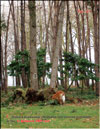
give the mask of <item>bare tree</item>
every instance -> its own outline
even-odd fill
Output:
[[[45,49],[47,52],[48,39],[48,30],[50,22],[50,13],[52,12],[49,12],[48,17],[48,21],[45,19],[47,19],[46,16],[47,18],[45,5],[44,1],[43,1],[44,15],[45,20],[44,18],[45,24],[45,28],[46,34],[44,44],[45,42]],[[43,86],[45,82],[45,72],[44,70],[43,81]],[[46,62],[46,56],[45,54],[44,62]]]
[[[60,7],[59,13],[59,17],[57,18],[59,18],[58,21],[59,22],[58,27],[57,37],[55,49],[54,54],[52,67],[51,80],[50,85],[53,89],[54,88],[56,87],[57,73],[57,68],[58,64],[59,52],[60,48],[61,44],[60,46],[61,42],[61,38],[62,30],[63,23],[64,11],[65,3],[66,2],[62,1]]]
[[[21,49],[23,52],[26,48],[26,43],[25,30],[25,16],[24,7],[26,6],[23,5],[23,1],[21,1]],[[22,82],[24,87],[26,88],[28,84],[27,79],[27,77],[25,73],[25,69],[23,67],[22,69]],[[24,64],[24,56],[22,59],[22,63]],[[24,4],[25,4],[25,3],[24,2]]]
[[[79,50],[79,54],[81,57],[81,44],[80,46],[81,42],[81,37],[80,24],[78,11],[78,2],[76,6],[75,0],[74,2],[74,6],[76,15],[76,19],[78,32],[78,40]]]
[[[7,85],[8,81],[7,68],[7,46],[8,38],[9,24],[10,15],[11,9],[11,3],[10,6],[7,22],[7,27],[6,32],[5,45],[5,62],[4,60],[5,64],[5,67],[4,65],[5,70],[4,75],[4,87],[6,94],[7,92]]]
[[[74,53],[74,46],[72,36],[72,30],[70,18],[69,9],[69,1],[67,1],[67,6],[69,18],[69,28],[70,36],[71,48],[71,52]]]
[[[15,19],[15,7],[14,7],[14,2],[13,1],[11,1],[12,3],[11,3],[11,14],[12,14],[13,26],[14,27],[15,55],[19,51],[19,40],[18,40],[18,2],[17,2],[17,28],[16,28],[16,19]],[[20,86],[20,79],[19,76],[16,77],[16,86]],[[10,5],[10,1],[9,1],[9,5]],[[17,30],[16,29],[17,29]]]
[[[66,1],[67,7],[67,11],[66,22],[66,52],[69,52],[69,9],[68,5],[69,6],[68,2],[70,1]],[[67,75],[65,75],[65,87],[66,91],[69,84],[69,77],[68,79]]]
[[[100,47],[100,0],[99,2],[99,49]],[[99,84],[97,85],[99,85],[97,89],[97,96],[99,94],[100,96],[100,81]],[[100,71],[99,73],[99,80],[100,78]],[[100,51],[99,53],[99,58],[100,56]],[[100,63],[100,58],[99,61]],[[99,92],[99,93],[98,94],[98,92]]]
[[[95,1],[92,1],[92,10],[93,18],[94,32],[94,45],[95,59],[95,63],[98,64],[99,64],[99,48],[98,35],[97,31],[98,27],[97,18],[98,13],[97,8],[97,1],[93,2]],[[96,95],[99,95],[99,90],[100,90],[99,86],[99,82],[96,82]],[[95,67],[95,72],[97,77],[99,77],[99,68],[97,67]]]
[[[55,11],[54,16],[54,22],[52,22],[53,38],[53,43],[51,48],[52,50],[52,52],[51,55],[52,53],[51,58],[51,62],[53,62],[54,52],[54,48],[55,50],[54,46],[56,45],[57,36],[58,28],[58,22],[59,8],[59,1],[55,1],[54,4],[54,13]]]
[[[81,13],[81,17],[82,25],[82,57],[86,58],[85,57],[85,35],[84,22],[84,1],[82,1],[82,8],[81,6],[79,0],[78,3],[80,10],[82,10],[83,13]]]

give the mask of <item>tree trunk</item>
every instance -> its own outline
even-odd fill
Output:
[[[26,48],[26,41],[25,37],[26,39],[25,34],[25,19],[24,15],[25,11],[24,13],[24,8],[23,1],[21,1],[21,49],[23,52]],[[25,88],[26,88],[28,84],[27,79],[27,77],[25,73],[25,69],[23,67],[22,72],[22,83],[24,87]],[[24,56],[22,59],[22,63],[24,64]]]
[[[3,62],[4,62],[3,49],[3,44],[1,42],[1,83],[2,87],[1,87],[3,91],[5,89],[4,84],[4,66]]]
[[[97,1],[93,2],[95,3],[92,2],[92,9],[93,17],[94,31],[94,43],[95,57],[95,63],[98,64],[99,64],[99,43],[97,39],[98,39],[97,29],[98,29],[97,23],[98,25],[97,20]],[[99,96],[100,90],[99,86],[99,82],[96,82],[96,95]],[[99,68],[97,67],[95,67],[95,72],[97,77],[99,78]],[[93,5],[94,3],[94,7]],[[100,11],[98,12],[100,13]],[[99,6],[100,6],[100,5],[99,4]],[[100,17],[99,16],[99,18],[100,18]],[[100,14],[99,14],[99,15],[100,15]]]
[[[11,8],[11,3],[10,6],[7,22],[7,28],[6,32],[5,45],[5,62],[4,60],[5,64],[5,67],[4,65],[5,70],[4,81],[4,87],[6,94],[7,92],[7,86],[8,80],[7,67],[7,47],[8,37],[9,23],[10,16]]]
[[[2,84],[2,45],[0,41],[0,74],[1,72],[0,77],[0,91],[1,93]],[[1,36],[1,29],[0,31],[0,38]],[[0,95],[1,97],[1,94]]]
[[[78,6],[77,8],[78,4],[77,2],[77,7],[74,0],[74,6],[76,15],[76,19],[78,32],[78,40],[79,50],[78,48],[80,57],[81,57],[81,44],[80,46],[81,40],[81,36],[80,25],[79,16],[77,10],[78,12]]]
[[[46,35],[44,43],[45,43],[45,48],[47,51],[48,39],[48,30],[50,22],[50,16],[51,12],[49,12],[48,18],[48,22],[46,22],[46,10],[44,1],[43,0],[44,13],[45,18],[44,22],[45,20],[45,25]],[[46,71],[44,71],[43,80],[43,86],[45,83],[45,79]],[[45,54],[44,62],[46,63],[46,56]]]
[[[99,65],[100,62],[99,58],[100,60],[100,51],[99,53],[100,45],[100,1],[98,2],[99,6],[99,11],[97,9],[97,1],[95,1],[95,15],[94,19],[96,23],[96,18],[95,20],[96,16],[98,19],[97,14],[99,15],[99,18],[97,24],[97,28],[95,28],[95,32],[96,30],[95,35],[95,63]],[[96,83],[96,95],[99,96],[100,96],[100,80],[97,82]],[[97,67],[95,68],[96,74],[96,76],[100,79],[100,74],[99,69],[100,71],[99,67]],[[95,24],[94,26],[96,27]],[[99,12],[99,14],[97,13]],[[98,30],[98,28],[99,28],[99,29]],[[99,31],[96,31],[97,30]]]
[[[91,63],[91,50],[90,45],[91,47],[90,40],[90,29],[88,17],[88,13],[86,13],[87,25],[87,40],[89,51],[89,59]],[[89,87],[89,80],[88,78],[87,83],[88,89]],[[87,9],[87,3],[86,5],[86,11]],[[87,53],[87,52],[86,51],[86,53]]]
[[[60,49],[61,49],[59,54],[60,56],[59,55],[60,59],[60,71],[61,69],[60,73],[61,81],[61,86],[64,86],[64,82],[62,70],[63,70],[62,64],[63,66],[62,61],[62,43]]]
[[[3,53],[2,44],[4,43],[0,42],[0,74],[1,72],[0,77],[0,91],[3,90],[4,90],[4,85],[3,72],[4,71],[3,64]],[[3,28],[1,26],[0,34],[0,38],[2,36],[2,32]],[[0,4],[0,6],[1,6],[1,5]],[[2,40],[1,39],[1,41],[2,41]],[[0,93],[0,95],[1,95],[1,94]]]
[[[83,51],[82,55],[85,59],[85,35],[84,22],[84,0],[83,2],[83,14],[81,14],[82,18],[82,35],[83,33],[82,38],[83,41],[82,46],[82,53]]]
[[[36,12],[35,1],[29,1],[29,7],[30,21],[30,85],[33,89],[34,87],[34,90],[38,90],[38,79],[37,68],[37,64],[36,49]]]
[[[0,77],[0,86],[3,91],[4,89],[4,85],[3,72],[3,54],[2,43],[0,41],[0,61],[1,59],[0,64],[0,74],[1,72]],[[1,36],[1,32],[0,34]]]
[[[66,1],[67,3],[67,11],[66,24],[66,52],[69,52],[69,28],[68,30],[69,26],[69,9],[68,5],[69,7],[68,1]],[[69,79],[67,75],[65,75],[65,89],[66,91],[69,85]],[[65,70],[67,71],[66,68]]]
[[[69,27],[70,37],[71,47],[71,51],[74,55],[74,46],[72,36],[72,30],[70,18],[69,7],[69,1],[67,1],[68,16],[69,17],[68,21],[69,19]]]
[[[98,19],[99,23],[99,49],[100,47],[100,0],[99,3],[99,21]],[[99,95],[100,97],[100,80],[97,88],[97,95]],[[100,71],[99,73],[99,80],[100,78]],[[100,58],[100,51],[99,53],[99,58]],[[99,60],[98,58],[99,61],[100,63],[100,59]]]
[[[87,40],[89,48],[89,59],[91,63],[91,50],[90,37],[90,29],[89,24],[88,13],[86,13],[87,25],[87,35],[88,39]],[[86,11],[87,9],[87,4],[86,6]]]
[[[61,40],[62,29],[63,23],[64,11],[65,3],[63,0],[61,3],[59,14],[59,15],[58,19],[59,17],[58,22],[58,28],[57,37],[55,49],[54,54],[52,68],[51,79],[50,83],[50,87],[55,88],[56,87],[57,75],[58,62],[59,54],[60,47],[61,45],[60,46]]]
[[[19,46],[18,37],[18,33],[16,31],[16,26],[15,19],[15,15],[14,2],[12,0],[12,6],[11,10],[13,22],[14,26],[13,25],[14,29],[14,33],[15,47],[15,53],[16,55],[19,50]],[[20,86],[20,79],[18,75],[16,78],[16,86]],[[17,22],[17,31],[18,29],[18,21]],[[17,8],[17,13],[18,13],[18,9]],[[17,19],[18,20],[18,16]],[[16,70],[16,72],[17,72],[17,71]],[[17,15],[18,15],[18,14],[17,14]]]
[[[16,54],[19,50],[19,14],[18,1],[17,2],[17,34],[16,32],[17,38],[17,44],[14,45],[17,47],[14,47],[18,49],[16,50],[15,51]],[[21,86],[20,80],[20,76],[17,76],[16,79],[16,86]],[[15,43],[16,43],[16,42],[15,41]]]
[[[52,51],[51,55],[52,53],[51,58],[51,62],[53,62],[54,53],[55,49],[54,46],[56,46],[57,35],[58,29],[58,19],[59,11],[58,10],[59,6],[58,5],[59,1],[55,1],[54,4],[54,8],[55,12],[53,26],[53,41],[52,48],[51,47]]]

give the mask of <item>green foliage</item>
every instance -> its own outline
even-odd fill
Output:
[[[95,90],[94,92],[91,88],[87,89],[89,88],[84,88],[84,94],[81,94],[81,89],[79,89],[75,87],[76,88],[70,88],[66,95],[68,99],[69,98],[71,97],[72,98],[79,98],[83,100],[93,101],[94,99],[98,99],[98,96],[95,95]]]
[[[29,75],[29,65],[30,67],[29,62],[29,54],[27,50],[23,50],[25,51],[20,51],[15,55],[13,60],[12,61],[8,66],[8,70],[9,70],[8,74],[11,76],[18,76],[22,74],[22,69],[24,68],[26,74]],[[23,65],[22,59],[23,57],[24,63]]]
[[[70,80],[76,81],[80,80],[91,79],[97,81],[98,81],[100,80],[96,77],[94,68],[97,67],[96,64],[92,63],[89,61],[87,60],[89,59],[82,58],[76,54],[73,54],[69,52],[70,53],[65,52],[63,53],[63,57],[62,61],[64,62],[63,69],[64,70],[60,71],[60,65],[58,69],[58,70],[64,74],[65,74],[70,78],[72,79]],[[61,78],[59,78],[57,79],[61,80]]]
[[[49,100],[49,101],[44,104],[46,105],[58,105],[59,104],[57,100]]]
[[[22,69],[24,69],[26,74],[28,78],[29,81],[30,69],[30,59],[29,52],[26,50],[23,51],[20,51],[15,55],[13,60],[12,61],[8,66],[8,68],[7,66],[9,72],[7,73],[11,76],[18,76],[22,74]],[[46,64],[44,58],[46,54],[46,50],[42,48],[40,48],[39,50],[38,48],[37,55],[37,61],[38,75],[39,82],[42,76],[43,77],[44,74],[46,74],[46,70],[48,74],[51,66],[51,63],[46,62]],[[24,64],[23,65],[22,59],[24,60]]]
[[[37,61],[38,73],[38,77],[40,81],[40,78],[44,75],[47,70],[48,74],[51,66],[51,63],[46,62],[45,64],[45,59],[44,58],[46,54],[46,50],[42,48],[40,48],[39,50],[38,48],[37,55]]]
[[[65,87],[61,85],[60,84],[57,88],[59,89],[57,90],[60,90],[65,91]]]
[[[0,30],[1,30],[5,31],[6,27],[7,27],[5,22],[6,21],[2,20],[0,22]]]
[[[11,104],[13,101],[13,97],[11,96],[9,96],[7,100],[5,102],[1,102],[1,105],[4,107],[8,106],[10,102]]]
[[[45,103],[41,101],[39,101],[38,104],[38,106],[45,106]]]
[[[90,0],[87,0],[86,2],[89,9],[89,6],[91,10],[92,1]],[[93,4],[94,6],[94,3]]]

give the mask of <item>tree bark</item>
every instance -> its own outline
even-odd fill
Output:
[[[0,92],[1,92],[2,84],[2,49],[1,38],[0,40]],[[0,38],[1,36],[1,29],[0,31]],[[0,20],[1,22],[1,18],[0,16]],[[1,3],[0,6],[1,8]],[[1,93],[0,94],[1,97]]]
[[[99,23],[98,22],[99,26],[98,29],[99,27],[99,41],[98,39],[99,43],[98,41],[99,49],[100,49],[100,1],[98,2],[99,4],[99,21],[98,19]],[[99,95],[100,97],[100,80],[98,86],[97,89],[96,93],[97,91],[97,95]],[[100,51],[99,51],[98,55],[99,59],[98,58],[100,64]],[[98,74],[99,78],[100,79],[100,72],[98,70],[99,76]]]
[[[96,26],[100,23],[97,23],[97,17],[98,13],[97,8],[97,1],[93,2],[92,0],[92,9],[93,17],[94,31],[94,43],[95,57],[95,63],[98,64],[99,64],[99,43],[97,39],[98,39],[98,35],[97,32],[98,26]],[[99,86],[99,82],[96,82],[96,95],[99,96],[100,90]],[[97,77],[99,78],[99,68],[97,67],[95,67],[95,72]],[[100,13],[100,11],[98,12]],[[99,6],[100,6],[100,5],[99,4]],[[100,18],[100,17],[99,16],[99,18]],[[100,15],[100,14],[99,14],[99,15]]]
[[[87,46],[89,49],[89,59],[91,63],[91,50],[90,37],[90,28],[89,24],[88,13],[86,13],[87,26]],[[88,89],[89,87],[89,83],[90,79],[87,79],[87,83],[86,81],[87,85]],[[86,11],[87,9],[87,3],[85,4],[86,6]],[[87,54],[87,51],[86,52]],[[92,82],[93,82],[93,81],[92,80]],[[93,87],[93,84],[92,85]]]
[[[59,15],[58,19],[59,17],[58,22],[58,28],[57,37],[55,49],[54,54],[52,68],[51,79],[50,83],[50,87],[55,88],[56,87],[57,75],[58,62],[59,54],[61,39],[62,29],[63,23],[64,11],[65,3],[63,0],[61,3],[59,14]]]
[[[88,13],[86,13],[87,25],[87,33],[88,39],[87,40],[89,48],[89,59],[91,63],[91,50],[90,37],[90,29],[89,24]],[[87,4],[86,6],[86,11],[87,9]]]
[[[36,12],[35,1],[29,1],[29,7],[30,21],[30,85],[34,90],[38,90],[38,79],[37,68],[37,64],[36,49]]]
[[[84,0],[83,3],[83,15],[81,15],[82,17],[82,23],[83,27],[82,25],[83,29],[82,27],[83,40],[82,46],[83,50],[83,56],[85,59],[85,35],[84,22]]]
[[[66,52],[69,52],[69,28],[68,30],[69,26],[69,9],[68,5],[69,7],[68,1],[66,1],[67,7],[67,11],[66,24]],[[67,90],[69,83],[69,79],[67,75],[65,75],[65,89]],[[65,63],[66,63],[66,62],[65,61]],[[66,69],[65,68],[65,70],[66,70]]]
[[[4,92],[5,87],[4,86],[4,62],[3,64],[4,60],[3,49],[3,45],[1,41],[1,88]]]
[[[25,30],[25,16],[24,18],[25,14],[24,16],[25,11],[24,13],[24,8],[23,1],[21,1],[21,49],[23,52],[26,48],[26,43]],[[22,83],[24,87],[25,88],[26,88],[28,84],[27,79],[27,77],[25,73],[25,69],[23,67],[22,72]],[[22,63],[24,64],[24,56],[22,59]]]
[[[4,59],[5,64],[4,68],[5,68],[4,81],[4,87],[6,94],[7,92],[7,86],[8,84],[7,85],[8,81],[7,66],[7,46],[8,38],[9,24],[10,15],[11,9],[11,3],[10,6],[7,22],[7,28],[6,32],[5,45],[5,61]]]
[[[59,9],[58,3],[59,5],[59,1],[55,1],[54,4],[54,8],[55,12],[53,26],[53,41],[52,48],[51,47],[52,51],[51,55],[52,53],[51,58],[51,62],[53,62],[54,53],[55,49],[54,46],[56,46],[57,35],[58,29],[58,19],[59,11],[58,7]]]
[[[0,87],[3,91],[4,90],[4,86],[3,77],[3,54],[2,47],[2,43],[0,41],[0,74],[1,72],[0,77]],[[1,33],[0,31],[0,35],[1,37]]]
[[[85,57],[85,42],[84,44],[85,40],[85,35],[84,22],[84,0],[83,3],[83,8],[81,10],[81,7],[79,2],[78,0],[78,4],[81,11],[82,10],[83,14],[81,12],[82,25],[82,35],[83,33],[82,38],[82,57],[86,58]]]
[[[15,22],[15,9],[14,9],[14,2],[12,1],[11,15],[12,14],[13,24],[14,26],[13,27],[14,27],[14,40],[15,40],[15,54],[17,54],[18,51],[19,51],[19,42],[18,42],[18,36],[16,31],[16,22]],[[16,77],[16,86],[20,86],[20,79],[19,76]],[[18,30],[18,22],[17,22],[17,30]],[[18,11],[17,12],[18,13]],[[17,20],[19,20],[17,19]],[[16,71],[16,72],[18,72]],[[18,18],[18,17],[17,17]]]
[[[80,58],[81,56],[81,44],[80,46],[81,41],[81,37],[80,26],[79,16],[77,10],[78,12],[78,7],[76,5],[74,0],[74,6],[76,15],[76,19],[78,32],[78,40],[79,50],[78,48],[79,52]],[[77,3],[77,5],[78,5],[78,4]]]
[[[61,69],[60,73],[61,81],[61,86],[64,86],[64,82],[62,70],[63,70],[62,64],[63,66],[62,61],[62,44],[61,44],[59,56],[60,58],[60,71]],[[62,41],[61,40],[61,42],[62,42]]]
[[[16,32],[17,38],[17,44],[15,44],[15,48],[17,48],[17,50],[15,50],[15,52],[16,54],[19,50],[19,14],[18,1],[17,2],[17,34]],[[16,86],[21,86],[20,80],[20,76],[16,76]],[[16,30],[15,29],[15,31],[16,31]],[[15,43],[16,43],[16,42],[15,41]]]

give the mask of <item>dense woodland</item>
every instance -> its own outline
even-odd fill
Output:
[[[0,47],[0,74],[1,116],[1,128],[69,128],[99,128],[99,107],[100,79],[99,81],[100,73],[100,62],[99,58],[100,50],[99,52],[100,46],[100,0],[95,0],[79,1],[77,0],[69,1],[58,0],[60,1],[50,0],[51,1],[26,0],[16,1],[10,0],[8,1],[1,1],[1,5],[0,34],[1,38]],[[11,81],[12,86],[7,82]],[[14,79],[10,80],[11,76]]]
[[[0,76],[1,89],[7,93],[8,85],[8,75],[16,78],[16,88],[21,87],[25,88],[30,87],[34,89],[34,90],[38,90],[47,86],[54,88],[63,88],[66,92],[73,86],[80,88],[82,93],[84,89],[91,89],[96,92],[96,95],[99,95],[99,88],[100,84],[99,79],[99,55],[100,33],[100,1],[93,1],[89,0],[85,1],[24,1],[26,0],[18,1],[13,1],[9,0],[7,6],[5,3],[2,7],[1,22],[0,30],[1,28],[0,59],[1,63]],[[8,11],[5,11],[7,7]]]

